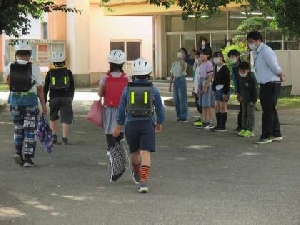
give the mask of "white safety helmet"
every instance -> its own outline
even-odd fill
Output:
[[[119,50],[115,49],[117,50],[112,50],[109,55],[108,58],[108,62],[110,63],[121,64],[125,62],[126,61],[126,57],[124,52],[121,50]]]
[[[15,51],[25,50],[30,51],[32,50],[32,48],[29,41],[27,40],[18,40],[15,44]]]
[[[132,65],[132,74],[133,76],[148,75],[152,72],[152,67],[149,61],[146,60],[141,58],[139,58],[135,60]]]
[[[57,63],[65,61],[65,57],[63,52],[61,51],[53,51],[51,54],[51,62],[53,63]]]

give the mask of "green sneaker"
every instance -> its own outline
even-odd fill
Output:
[[[202,126],[203,123],[202,122],[200,118],[199,120],[197,120],[194,122],[194,126]]]
[[[243,133],[243,137],[253,137],[254,135],[254,133],[248,130],[247,130]]]
[[[246,130],[242,130],[236,134],[238,135],[236,136],[244,137],[245,131],[246,133]]]

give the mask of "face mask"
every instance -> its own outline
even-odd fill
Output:
[[[213,60],[215,64],[219,64],[221,61],[222,60],[218,57],[214,57],[216,58],[213,58]]]
[[[240,73],[241,78],[242,77],[246,77],[247,75],[247,73]]]
[[[251,50],[256,50],[257,48],[255,44],[253,43],[254,44],[250,44],[248,45]]]
[[[177,58],[182,58],[182,53],[181,52],[177,52]]]
[[[199,60],[197,59],[195,59],[195,63],[198,64],[199,62]]]
[[[237,63],[237,59],[235,58],[230,58],[230,63],[233,64]]]

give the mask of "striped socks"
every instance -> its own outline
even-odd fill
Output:
[[[143,182],[147,182],[148,178],[148,174],[150,169],[150,167],[146,165],[142,165],[140,169],[140,182],[145,183]]]

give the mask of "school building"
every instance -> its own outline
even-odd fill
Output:
[[[222,8],[221,12],[208,18],[204,13],[199,20],[189,16],[187,20],[182,20],[182,10],[175,5],[167,9],[150,4],[143,0],[111,0],[107,5],[110,9],[99,7],[99,0],[54,0],[58,4],[66,4],[81,10],[82,14],[55,12],[50,14],[38,25],[39,35],[23,37],[31,39],[35,47],[33,60],[46,70],[49,63],[51,49],[61,49],[66,52],[68,67],[73,71],[77,86],[87,86],[98,83],[100,79],[108,70],[107,56],[111,49],[121,49],[127,54],[127,60],[124,69],[130,75],[132,61],[139,57],[147,58],[152,62],[154,69],[153,75],[154,79],[163,80],[168,78],[172,61],[176,60],[176,52],[181,47],[185,47],[189,51],[199,46],[202,38],[207,39],[213,51],[218,50],[226,45],[227,41],[231,39],[238,33],[236,29],[241,22],[248,16],[238,4],[230,4]],[[266,43],[276,50],[281,65],[287,77],[286,85],[293,85],[292,94],[300,95],[300,77],[298,73],[300,65],[297,61],[300,57],[300,45],[298,40],[285,41],[283,35],[277,31],[268,31],[264,34]],[[0,45],[0,74],[5,65],[13,56],[7,44],[7,38],[3,34]],[[249,16],[256,16],[261,14],[257,12]]]

